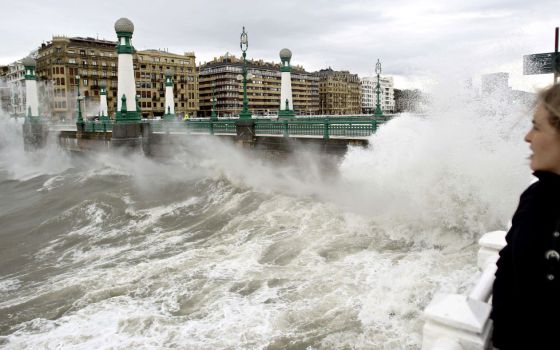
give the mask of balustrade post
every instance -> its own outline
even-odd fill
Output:
[[[327,117],[324,121],[324,129],[323,138],[326,140],[330,139],[329,138],[329,120]]]
[[[479,276],[476,283],[468,295],[448,294],[436,294],[424,311],[424,316],[426,320],[423,331],[423,341],[422,350],[449,349],[461,349],[484,350],[491,348],[491,340],[492,322],[490,318],[491,306],[488,302],[490,298],[496,269],[495,263],[499,252],[506,244],[505,237],[506,231],[493,231],[482,236],[479,241],[478,265],[482,272]]]
[[[209,123],[209,131],[210,135],[214,135],[214,131],[213,124],[214,124],[212,120],[210,120]]]
[[[283,123],[283,136],[287,138],[288,137],[289,137],[288,121],[286,120],[284,120]]]

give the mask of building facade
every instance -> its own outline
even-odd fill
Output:
[[[377,82],[377,77],[365,77],[361,79],[362,91],[362,113],[367,114],[371,114],[375,112],[377,100],[376,88]],[[384,77],[380,77],[380,106],[384,114],[385,113],[390,114],[395,112],[395,104],[393,78],[386,76]]]
[[[320,114],[335,115],[340,115],[361,114],[362,110],[361,101],[362,96],[361,91],[361,83],[357,74],[352,74],[347,71],[334,71],[330,67],[314,73],[319,79]]]
[[[8,71],[8,66],[1,65],[0,68],[0,115],[8,114],[8,111],[10,103],[10,91],[7,85],[6,78]]]
[[[83,104],[84,114],[90,117],[97,116],[99,112],[100,95],[101,87],[106,87],[108,112],[112,118],[115,114],[117,100],[118,56],[116,52],[116,42],[91,38],[54,36],[51,42],[42,44],[37,53],[37,73],[41,107],[48,115],[55,119],[71,119],[75,117],[77,105],[77,76],[79,76],[80,93],[84,100]],[[164,114],[164,71],[169,68],[176,75],[175,95],[180,97],[175,102],[178,114],[195,113],[198,109],[198,83],[194,53],[187,53],[180,55],[158,50],[134,51],[133,58],[137,95],[142,117],[149,118]]]
[[[139,102],[143,117],[163,116],[165,112],[165,75],[166,71],[171,72],[173,85],[175,114],[181,119],[186,113],[190,116],[196,117],[199,109],[199,87],[198,76],[194,52],[188,52],[183,55],[157,50],[146,50],[142,51],[137,51],[134,58],[134,65],[137,93],[140,97]]]
[[[2,87],[2,100],[3,110],[11,116],[24,116],[26,103],[25,92],[25,72],[24,67],[20,60],[8,65],[2,70],[4,71]]]
[[[201,116],[209,117],[211,113],[213,96],[216,100],[216,112],[219,117],[225,117],[237,115],[243,108],[243,84],[239,76],[242,72],[243,60],[227,54],[202,65],[199,70],[200,82],[200,108]],[[249,109],[253,115],[262,116],[277,115],[280,108],[281,84],[280,64],[253,60],[247,61],[248,73],[253,77],[247,81],[247,90]],[[319,110],[319,104],[318,77],[305,71],[302,67],[292,66],[291,77],[293,101],[294,110],[296,115],[304,115],[317,114]]]

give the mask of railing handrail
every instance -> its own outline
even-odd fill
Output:
[[[499,251],[506,245],[505,237],[506,231],[493,231],[485,234],[479,239],[478,265],[481,271],[468,295],[446,294],[437,294],[423,312],[427,320],[424,326],[422,350],[460,350],[464,348],[475,350],[486,350],[490,344],[492,324],[489,318],[491,309],[489,303],[497,269],[496,263]]]
[[[493,263],[489,263],[480,275],[477,281],[473,287],[468,295],[470,299],[476,300],[484,302],[488,302],[492,294],[492,289],[494,281],[497,268],[495,262]]]

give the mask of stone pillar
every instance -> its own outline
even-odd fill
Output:
[[[174,96],[173,87],[172,74],[170,70],[166,70],[165,89],[165,112],[163,118],[164,120],[171,121],[175,119],[174,102]]]
[[[35,71],[36,65],[36,61],[31,57],[27,57],[22,60],[25,71],[25,78],[26,100],[26,117],[30,117],[39,118],[39,109],[38,94],[36,78]]]
[[[278,115],[279,119],[282,119],[294,117],[293,102],[291,82],[291,69],[290,62],[292,55],[291,50],[285,48],[280,51],[280,56],[282,64],[281,67],[281,94],[279,111]]]
[[[121,18],[115,22],[115,30],[118,37],[117,54],[118,52],[118,69],[117,108],[115,120],[112,131],[111,145],[115,147],[121,147],[121,146],[140,149],[142,144],[140,118],[136,103],[136,87],[133,66],[133,59],[132,55],[134,51],[131,40],[134,29],[133,23],[128,18]]]
[[[25,68],[26,103],[26,110],[25,121],[23,125],[24,149],[29,151],[41,148],[46,145],[48,134],[48,125],[39,117],[39,108],[37,84],[35,75],[36,61],[31,57],[26,57],[21,61]]]
[[[99,113],[100,120],[108,120],[108,113],[107,96],[106,87],[102,86],[100,88],[100,100]]]
[[[241,145],[245,147],[253,147],[256,140],[255,127],[255,120],[237,120],[235,124],[236,126],[236,142]]]

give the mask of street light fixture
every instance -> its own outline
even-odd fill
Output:
[[[248,46],[248,37],[244,26],[240,38],[240,47],[242,51],[243,61],[242,78],[243,76],[243,109],[239,116],[240,119],[252,119],[251,113],[248,108],[247,87],[247,80],[248,76],[247,72],[246,53]]]
[[[216,121],[218,119],[217,117],[216,110],[216,106],[215,87],[215,82],[212,82],[212,104],[211,115],[211,119],[212,121]]]
[[[76,79],[77,93],[77,105],[78,109],[77,122],[79,123],[83,123],[84,121],[82,115],[80,102],[81,98],[80,94],[80,90],[79,85],[80,87],[80,76],[78,75],[76,75]]]
[[[377,75],[377,82],[376,89],[377,101],[376,105],[375,114],[374,112],[375,117],[382,117],[383,115],[380,105],[380,84],[381,64],[379,58],[376,64],[376,66],[375,71]]]

